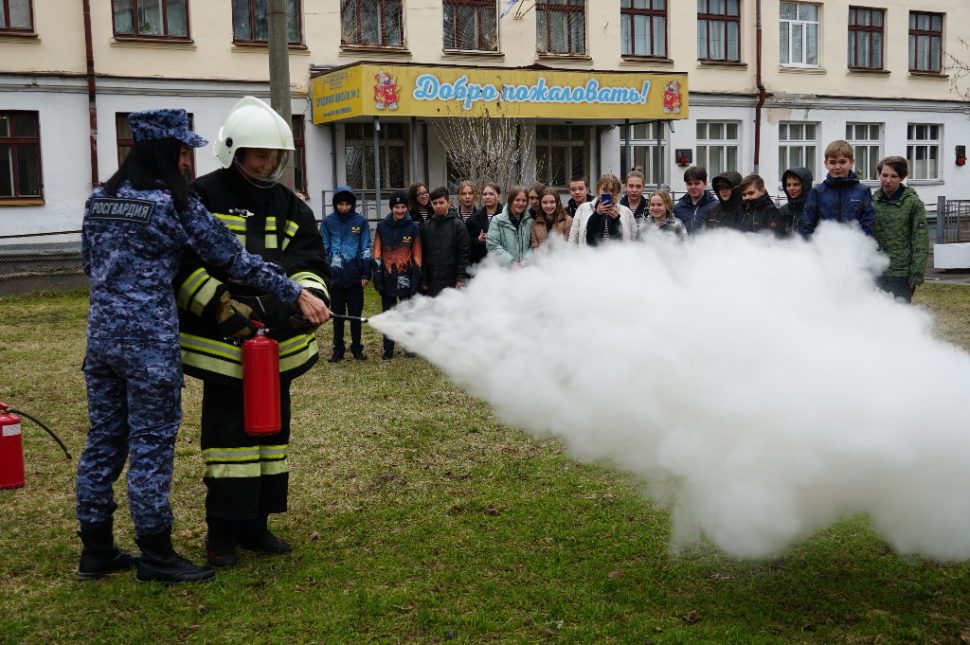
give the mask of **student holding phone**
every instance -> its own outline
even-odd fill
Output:
[[[615,175],[607,174],[598,179],[595,192],[597,196],[594,200],[580,205],[576,212],[568,240],[570,244],[597,246],[604,242],[613,241],[630,242],[634,240],[634,217],[629,208],[618,203],[618,198],[621,191],[620,181]]]

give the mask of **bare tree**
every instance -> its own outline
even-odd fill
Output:
[[[963,50],[960,55],[955,55],[947,50],[945,53],[946,62],[945,71],[950,75],[950,83],[952,91],[958,95],[962,100],[970,102],[970,43],[961,38],[957,38]],[[966,108],[970,112],[970,105]]]
[[[491,118],[487,111],[478,118],[450,118],[439,121],[436,128],[437,135],[442,144],[451,167],[452,181],[472,180],[479,186],[492,181],[505,189],[514,185],[526,185],[532,183],[536,174],[534,129],[523,126],[519,119],[510,117]]]

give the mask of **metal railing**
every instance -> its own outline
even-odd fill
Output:
[[[947,200],[945,196],[939,196],[937,202],[937,208],[935,222],[935,229],[936,243],[940,244],[970,242],[970,200]]]
[[[81,256],[80,231],[63,231],[59,232],[0,236],[0,295],[40,291],[61,291],[86,288],[89,282],[83,272]]]

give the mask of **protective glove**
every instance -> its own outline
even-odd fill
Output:
[[[229,293],[223,292],[220,296],[220,300],[216,312],[216,320],[219,331],[224,337],[245,338],[255,333],[257,327],[251,323],[252,308],[230,298]]]

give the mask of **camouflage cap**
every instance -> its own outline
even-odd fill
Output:
[[[157,109],[140,112],[131,113],[128,118],[134,142],[170,138],[174,138],[186,145],[195,148],[199,148],[208,144],[207,140],[191,131],[187,112],[183,109]]]

